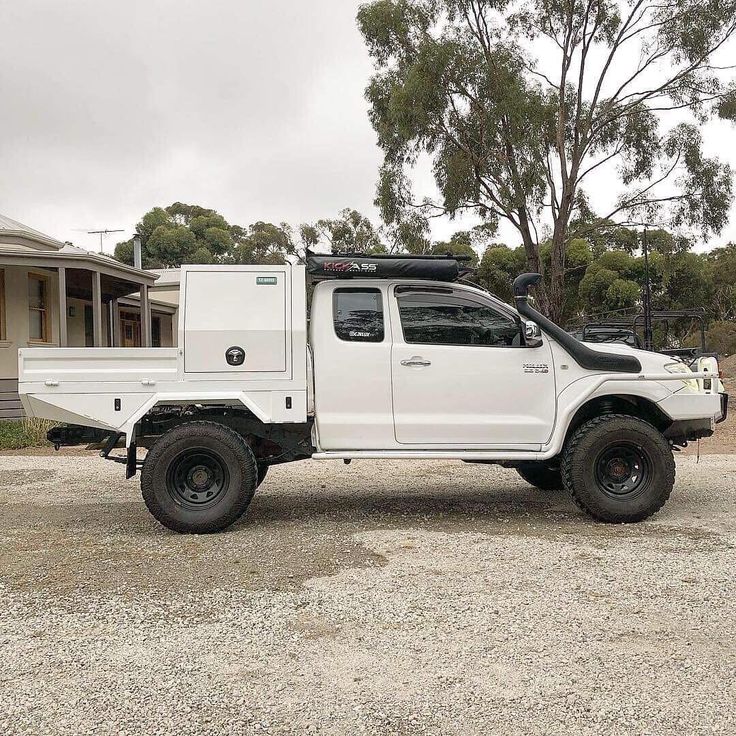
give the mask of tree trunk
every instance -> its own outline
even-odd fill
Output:
[[[549,273],[547,274],[548,302],[549,312],[547,316],[554,322],[559,324],[562,317],[565,304],[565,248],[567,237],[567,226],[572,210],[573,196],[571,192],[566,192],[563,196],[552,233],[552,251],[550,255]]]
[[[568,224],[573,206],[574,193],[568,189],[563,195],[557,217],[554,223],[549,271],[547,280],[548,284],[549,318],[557,324],[563,319],[564,303],[565,257],[565,250]]]
[[[548,315],[551,320],[558,324],[562,318],[564,303],[565,235],[565,227],[558,221],[555,225],[553,233],[549,271],[547,275],[548,297]]]
[[[519,229],[521,233],[527,261],[527,271],[533,273],[543,273],[539,250],[539,245],[532,236],[528,217],[525,209],[521,208],[519,212]],[[549,314],[549,301],[545,283],[542,281],[536,287],[533,295],[536,303],[536,308],[544,314]]]

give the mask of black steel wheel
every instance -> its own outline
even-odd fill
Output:
[[[231,524],[245,512],[258,484],[258,467],[253,453],[241,436],[228,427],[209,421],[193,421],[173,428],[159,438],[147,455],[141,474],[141,489],[146,506],[156,519],[166,527],[181,533],[207,533],[222,530]]]
[[[188,508],[199,509],[215,504],[228,486],[230,478],[227,467],[219,455],[203,447],[195,447],[183,451],[173,460],[169,467],[166,480],[167,489],[175,502],[179,503]]]
[[[614,443],[599,454],[595,464],[596,481],[604,493],[618,499],[644,491],[651,475],[651,464],[648,454],[641,445],[630,443]]]
[[[562,477],[566,487],[579,507],[595,519],[616,523],[636,522],[647,518],[658,511],[666,503],[674,486],[675,466],[671,448],[661,432],[643,419],[624,415],[609,414],[596,417],[577,428],[568,440],[562,455]]]

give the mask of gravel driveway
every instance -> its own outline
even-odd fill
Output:
[[[581,515],[563,493],[536,492],[508,469],[448,462],[334,463],[309,462],[273,469],[244,520],[225,534],[197,537],[176,535],[155,524],[140,500],[137,480],[124,481],[121,467],[92,456],[61,453],[50,457],[0,457],[0,734],[340,734],[732,734],[736,732],[736,583],[736,456],[680,457],[676,491],[665,509],[648,522],[633,526],[599,526]]]

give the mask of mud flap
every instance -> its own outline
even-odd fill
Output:
[[[131,442],[127,450],[126,471],[126,479],[129,479],[135,476],[137,472],[137,446],[135,442]]]

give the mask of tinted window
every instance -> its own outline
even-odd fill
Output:
[[[374,289],[335,289],[333,296],[333,316],[336,335],[342,340],[362,342],[381,342],[384,338],[384,324],[381,292]]]
[[[520,345],[520,327],[515,320],[487,306],[460,297],[423,294],[409,294],[397,297],[405,342],[410,343],[459,345],[508,346]]]

